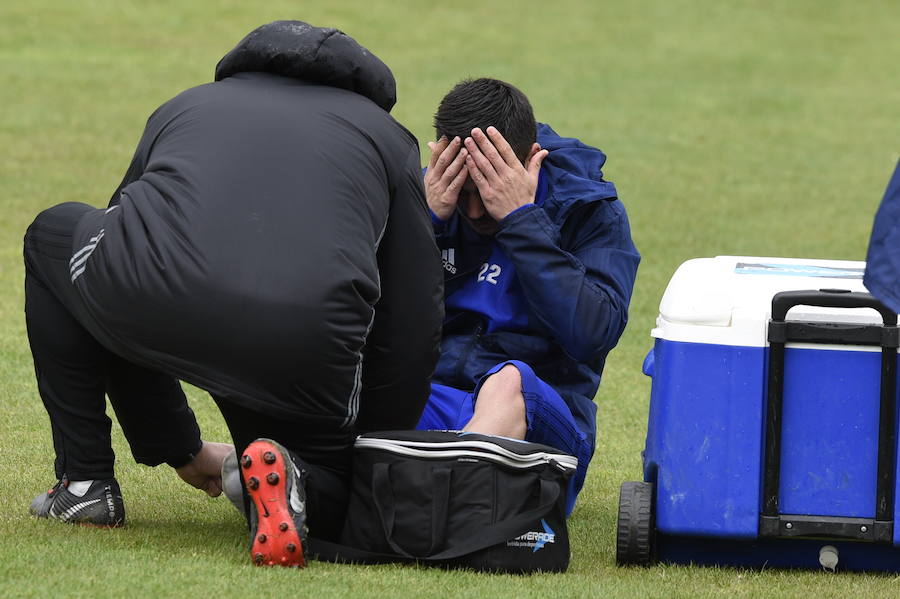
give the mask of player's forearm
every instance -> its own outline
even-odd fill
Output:
[[[579,256],[560,248],[559,232],[542,210],[538,207],[513,215],[510,222],[505,222],[496,238],[515,266],[520,285],[534,317],[548,329],[560,345],[574,358],[584,361],[591,359],[615,345],[627,321],[627,310],[631,279],[605,271],[605,265],[628,262],[631,258],[615,248],[592,246],[579,249]]]

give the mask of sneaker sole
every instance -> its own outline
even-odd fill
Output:
[[[287,492],[288,477],[293,477],[293,470],[289,472],[282,453],[274,443],[266,440],[257,440],[250,444],[242,455],[241,468],[248,494],[257,512],[257,524],[251,546],[251,559],[255,565],[275,565],[289,567],[305,567],[305,562],[300,535],[296,529],[288,503]]]

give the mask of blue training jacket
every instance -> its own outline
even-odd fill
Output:
[[[606,158],[603,152],[572,138],[559,137],[548,125],[538,123],[537,142],[549,152],[542,165],[541,186],[536,204],[521,207],[502,220],[494,238],[477,235],[455,212],[447,221],[434,221],[436,238],[444,256],[445,298],[462,288],[486,263],[496,243],[515,268],[528,317],[510,330],[491,328],[485,315],[447,306],[440,357],[433,381],[471,392],[480,378],[495,364],[512,358],[528,363],[539,377],[552,386],[569,406],[580,430],[587,436],[592,451],[596,440],[596,407],[593,402],[608,352],[615,346],[626,325],[628,307],[640,257],[632,241],[626,212],[612,183],[603,180],[601,170]]]
[[[900,161],[889,183],[883,199],[876,215],[869,245],[864,282],[867,289],[893,311],[900,312]]]

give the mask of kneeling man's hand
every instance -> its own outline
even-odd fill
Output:
[[[191,462],[175,470],[181,479],[192,486],[205,492],[211,497],[218,497],[222,492],[221,470],[223,462],[228,454],[234,451],[234,446],[229,444],[210,442],[204,442],[199,452]]]

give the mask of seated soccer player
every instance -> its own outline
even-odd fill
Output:
[[[547,124],[536,123],[530,103],[522,92],[505,82],[485,78],[460,82],[443,98],[435,116],[436,142],[430,142],[431,156],[425,176],[426,196],[443,260],[446,310],[440,356],[419,429],[462,429],[543,443],[577,456],[579,467],[570,484],[567,510],[571,513],[596,444],[596,407],[594,403],[607,353],[615,346],[626,325],[629,302],[640,257],[632,241],[627,215],[613,184],[603,179],[604,153],[573,138],[560,137]]]

